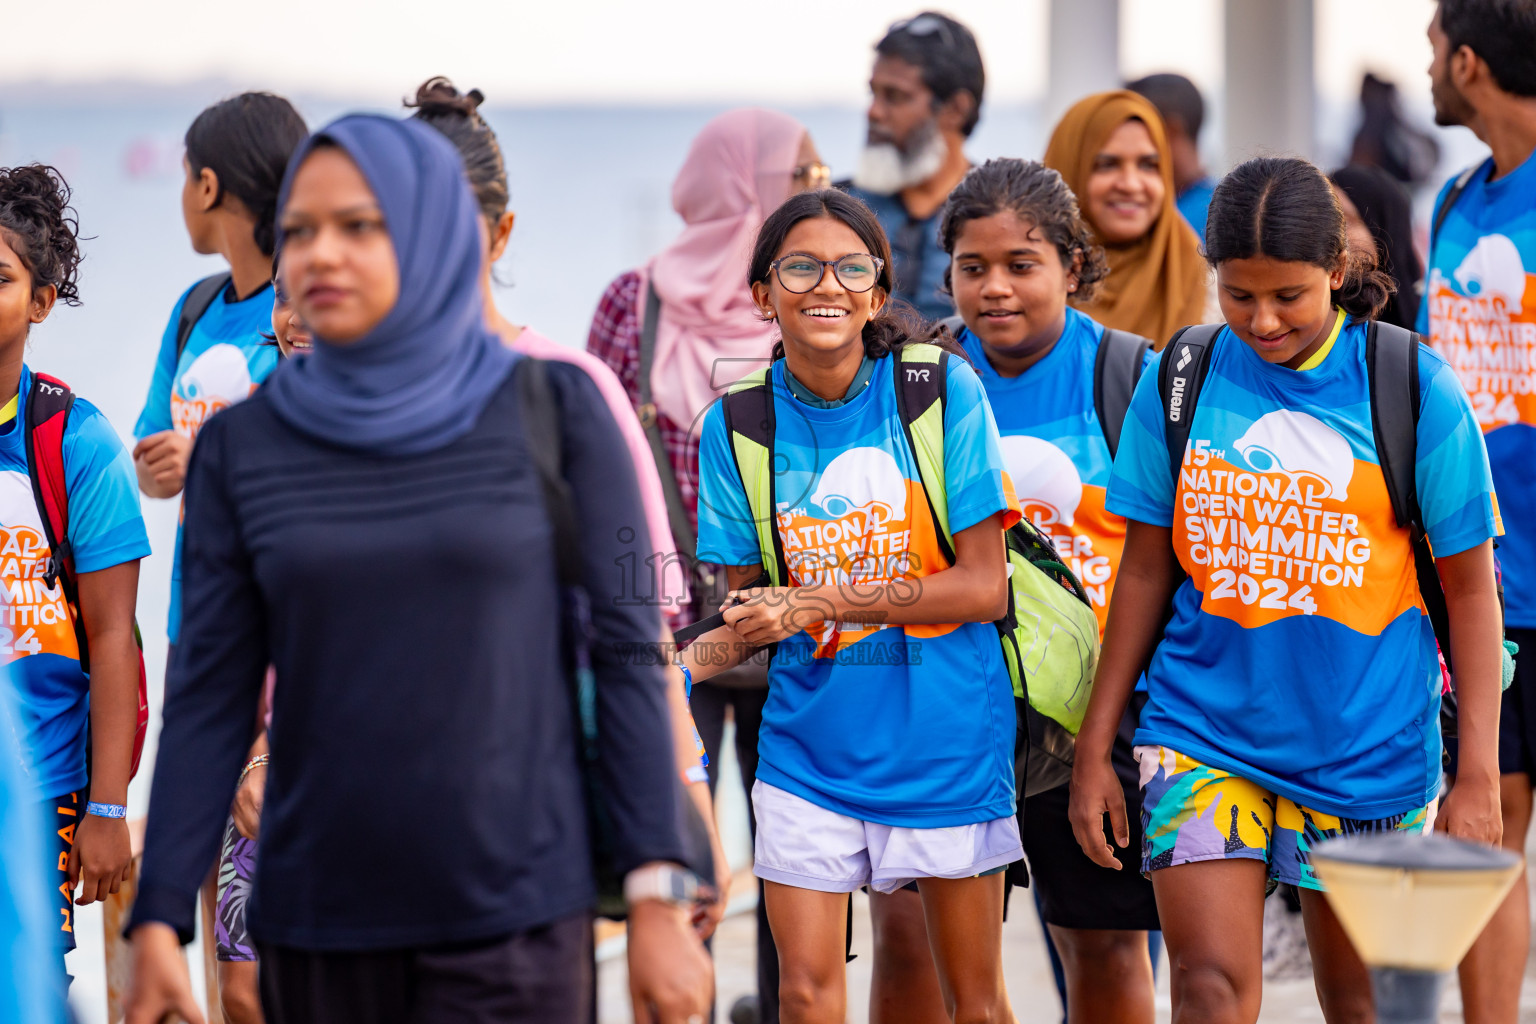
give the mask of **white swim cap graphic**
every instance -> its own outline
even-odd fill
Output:
[[[1502,298],[1509,313],[1516,314],[1521,312],[1527,279],[1518,248],[1510,238],[1501,234],[1490,234],[1481,237],[1452,275],[1464,294],[1471,297]]]
[[[1352,479],[1355,459],[1350,444],[1341,434],[1309,414],[1290,410],[1278,410],[1264,414],[1233,445],[1250,467],[1258,473],[1282,473],[1294,480],[1303,474],[1325,482],[1328,491],[1320,496],[1341,501],[1346,500],[1348,486]]]
[[[821,474],[809,503],[818,507],[830,518],[839,519],[855,511],[871,512],[880,525],[905,518],[907,510],[907,482],[893,456],[885,450],[874,447],[856,447],[838,454]]]
[[[233,404],[247,398],[251,391],[252,383],[246,358],[241,349],[231,344],[216,344],[198,356],[191,364],[181,379],[180,388],[185,398],[192,401],[201,401],[206,404],[221,401],[225,404]]]
[[[43,527],[28,474],[20,471],[6,470],[0,472],[0,523],[8,524],[11,529],[24,526],[30,528],[39,539],[43,536]],[[45,542],[40,542],[40,546],[45,546]]]
[[[1000,438],[1001,453],[1019,499],[1021,511],[1039,526],[1060,525],[1072,528],[1076,511],[1082,500],[1083,486],[1080,476],[1070,457],[1058,447],[1045,440],[1023,435],[1010,435]]]

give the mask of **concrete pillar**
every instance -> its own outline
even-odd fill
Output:
[[[1119,64],[1120,0],[1050,0],[1048,19],[1047,78],[1048,84],[1045,108],[1045,131],[1047,135],[1065,111],[1078,100],[1091,93],[1119,88],[1122,83]]]
[[[1228,167],[1258,155],[1286,155],[1316,158],[1314,59],[1314,0],[1225,0],[1225,159]]]

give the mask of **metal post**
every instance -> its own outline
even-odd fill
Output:
[[[1120,23],[1120,0],[1050,0],[1048,23],[1048,90],[1045,111],[1048,131],[1071,105],[1088,94],[1119,88],[1122,84],[1119,59]]]
[[[1225,119],[1226,161],[1229,166],[1259,155],[1289,155],[1311,158],[1315,155],[1314,0],[1225,0]]]

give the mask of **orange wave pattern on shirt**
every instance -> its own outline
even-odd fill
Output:
[[[1500,294],[1472,297],[1460,296],[1439,278],[1429,300],[1430,329],[1435,349],[1450,363],[1467,391],[1482,430],[1487,431],[1518,422],[1536,424],[1536,274],[1527,274],[1525,290],[1518,311]]]
[[[49,588],[43,578],[49,555],[48,545],[38,531],[29,526],[0,526],[0,605],[0,657],[7,663],[32,654],[47,653],[78,659],[79,649],[68,608],[59,584]]]
[[[1253,628],[1296,615],[1319,614],[1366,635],[1378,635],[1407,609],[1421,608],[1408,533],[1397,526],[1379,466],[1356,459],[1345,501],[1330,496],[1330,484],[1308,473],[1258,473],[1214,457],[1204,466],[1184,465],[1177,490],[1173,542],[1178,559],[1202,594],[1202,610]]]
[[[1061,513],[1053,506],[1026,498],[1022,503],[1023,510],[1040,530],[1047,535],[1063,560],[1081,582],[1098,619],[1101,638],[1107,622],[1108,608],[1115,577],[1121,562],[1126,537],[1126,520],[1105,510],[1105,487],[1084,484],[1081,498],[1068,523],[1061,521]]]
[[[882,501],[853,510],[831,521],[811,517],[796,508],[778,515],[778,526],[793,585],[832,584],[884,584],[895,587],[947,569],[922,484],[905,480],[905,515],[898,515]],[[818,643],[816,657],[826,658],[890,626],[826,621],[808,631]],[[943,635],[958,629],[957,624],[904,627],[910,637],[921,638]],[[909,588],[915,601],[917,587]]]

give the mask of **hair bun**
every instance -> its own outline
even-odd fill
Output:
[[[434,76],[419,87],[414,101],[406,100],[405,106],[416,109],[426,116],[440,116],[448,114],[456,114],[472,120],[478,119],[478,108],[484,100],[484,94],[478,89],[472,89],[467,93],[461,93],[447,76]]]

